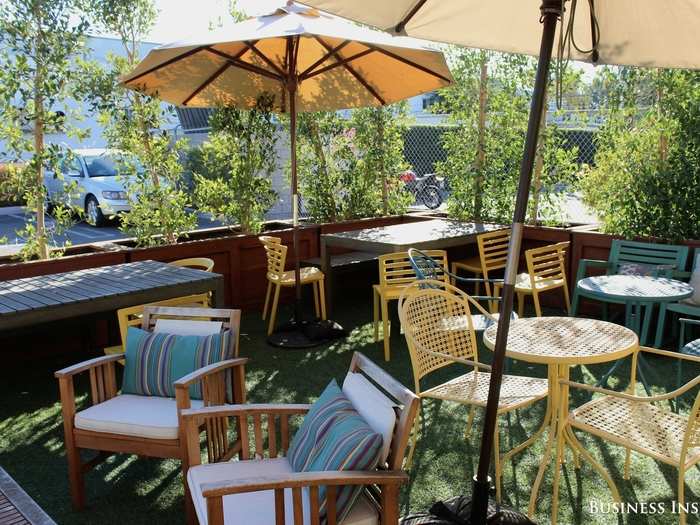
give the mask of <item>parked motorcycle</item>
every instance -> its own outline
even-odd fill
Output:
[[[414,195],[418,204],[424,204],[428,209],[437,209],[447,197],[449,190],[448,184],[446,179],[434,173],[429,173],[419,177],[413,170],[406,170],[399,175],[399,179],[405,184],[406,189]]]

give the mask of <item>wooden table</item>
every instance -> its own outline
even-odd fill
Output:
[[[327,311],[331,311],[333,285],[330,248],[334,247],[363,252],[382,254],[407,251],[412,247],[420,250],[443,249],[474,243],[478,234],[505,228],[505,226],[492,224],[471,223],[439,219],[422,221],[321,235],[321,268],[326,277],[326,293]]]
[[[26,493],[1,467],[0,469],[0,525],[57,525]]]
[[[222,275],[188,268],[178,267],[155,261],[136,262],[6,281],[0,281],[0,330],[10,329],[79,316],[111,311],[125,307],[194,294],[213,292],[212,302],[215,307],[222,307],[224,303],[224,280]]]
[[[641,344],[645,345],[647,341],[653,305],[671,302],[676,302],[689,297],[693,295],[693,288],[688,284],[677,280],[666,278],[636,275],[618,275],[591,276],[580,280],[577,284],[578,296],[613,303],[620,303],[625,305],[625,325],[635,331],[640,337]],[[642,323],[642,311],[645,307],[644,318]]]
[[[634,353],[639,347],[638,337],[632,330],[609,322],[568,317],[538,317],[511,320],[506,352],[508,357],[528,362],[546,364],[548,368],[549,393],[545,421],[548,434],[546,446],[530,496],[529,513],[533,517],[540,486],[545,472],[552,460],[552,453],[555,449],[551,524],[557,524],[559,483],[564,456],[564,445],[577,442],[572,430],[566,425],[569,406],[569,387],[559,382],[569,379],[570,367],[575,366],[608,362],[624,358]],[[497,325],[493,325],[484,332],[484,341],[487,348],[494,349]],[[588,459],[600,473],[605,470],[589,456]]]

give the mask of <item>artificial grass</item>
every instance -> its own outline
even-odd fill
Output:
[[[2,367],[0,384],[0,465],[60,524],[184,524],[182,480],[178,461],[117,455],[86,475],[88,509],[79,513],[71,511],[57,385],[52,373],[57,369],[80,360],[83,356],[62,356],[29,364]],[[395,328],[391,338],[392,361],[384,363],[381,345],[372,341],[370,295],[363,292],[358,294],[341,293],[336,309],[336,319],[351,331],[347,339],[322,347],[297,352],[268,347],[265,342],[265,327],[257,312],[245,312],[242,321],[241,355],[252,358],[246,373],[249,402],[308,402],[314,400],[332,377],[342,381],[354,351],[363,352],[411,389],[414,381],[404,340]],[[425,509],[436,500],[471,492],[471,479],[477,463],[482,419],[478,415],[471,436],[465,440],[466,408],[449,402],[427,401],[423,404],[422,432],[410,474],[410,484],[402,489],[401,514]],[[591,505],[606,505],[613,502],[606,483],[584,462],[581,470],[575,470],[571,460],[564,467],[561,480],[559,524],[676,524],[677,514],[629,514],[622,516],[591,512]],[[624,450],[582,433],[577,434],[588,450],[608,469],[618,485],[625,503],[664,503],[668,511],[675,499],[677,480],[675,469],[633,453],[631,480],[623,480]],[[503,494],[513,505],[525,511],[544,445],[543,438],[504,466]],[[538,428],[544,412],[544,403],[509,419],[501,418],[501,446],[519,443]],[[675,366],[662,359],[650,359],[656,377],[649,378],[658,390],[675,388]],[[543,482],[535,518],[542,524],[550,521],[551,467]],[[609,368],[609,364],[572,370],[572,379],[591,383]],[[700,491],[699,470],[693,469],[687,474],[686,502],[695,502]],[[514,362],[511,373],[545,376],[545,368]],[[630,370],[625,365],[609,383],[623,389]],[[464,372],[455,365],[436,374],[436,382]],[[87,382],[77,383],[81,403],[86,403]],[[4,348],[6,363],[13,363],[12,354],[20,349]],[[585,395],[573,393],[573,405],[586,401]],[[487,363],[491,354],[482,348],[480,358]],[[686,379],[696,372],[692,366],[685,366]],[[687,523],[700,523],[696,516],[690,516]],[[284,320],[286,313],[282,309],[279,318]]]

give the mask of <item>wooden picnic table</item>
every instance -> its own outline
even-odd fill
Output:
[[[112,311],[125,307],[200,293],[213,292],[212,303],[216,308],[224,306],[224,279],[221,275],[150,260],[5,281],[0,281],[0,331],[89,314]]]
[[[332,310],[333,281],[330,248],[335,247],[361,252],[368,252],[382,254],[406,251],[411,248],[422,250],[445,249],[474,243],[478,234],[505,228],[501,225],[474,223],[442,219],[421,221],[321,235],[321,268],[325,275],[327,312]]]

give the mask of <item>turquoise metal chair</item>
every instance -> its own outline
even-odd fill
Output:
[[[664,325],[667,312],[681,316],[688,316],[696,318],[700,318],[700,305],[695,305],[688,302],[679,302],[675,303],[665,303],[660,306],[654,347],[660,348],[663,341]],[[691,272],[675,272],[674,277],[678,279],[689,280],[693,272],[700,268],[700,248],[696,248],[694,254],[694,263]],[[681,343],[684,337],[681,334]],[[692,321],[685,319],[686,323]],[[681,329],[683,332],[683,324],[681,324]]]
[[[700,326],[700,320],[693,319],[681,318],[679,320],[680,326],[679,349],[679,353],[696,357],[700,357],[700,338],[691,341],[687,343],[685,335],[687,325],[695,325]],[[683,360],[679,359],[677,366],[677,388],[680,387],[682,379],[682,364]],[[676,402],[676,404],[676,410],[678,407]]]

